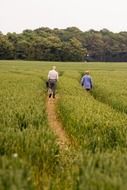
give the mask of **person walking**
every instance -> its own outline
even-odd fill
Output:
[[[89,73],[89,71],[85,71],[85,73],[83,77],[81,79],[81,85],[88,91],[89,91],[93,88],[93,84],[92,79]]]
[[[56,86],[59,76],[58,77],[58,72],[56,70],[56,66],[54,66],[53,65],[52,70],[50,70],[48,74],[48,78],[49,92],[49,97],[50,99],[52,95],[54,99],[55,98],[56,90]]]

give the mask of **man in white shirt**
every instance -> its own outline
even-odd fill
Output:
[[[49,89],[50,89],[49,92],[49,97],[50,99],[53,94],[53,98],[55,98],[56,86],[56,84],[58,80],[58,72],[56,70],[56,66],[54,66],[53,65],[52,70],[49,71],[48,75]]]

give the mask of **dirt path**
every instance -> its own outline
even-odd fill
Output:
[[[56,113],[56,105],[58,98],[54,99],[50,98],[50,100],[48,97],[47,102],[47,107],[48,121],[50,126],[52,130],[56,136],[58,140],[58,143],[61,149],[68,149],[68,147],[70,143],[69,139],[65,133],[65,132],[60,121],[59,120]]]

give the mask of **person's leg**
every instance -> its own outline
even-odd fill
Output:
[[[48,90],[49,85],[49,81],[46,81],[46,86]]]
[[[55,98],[56,88],[56,81],[54,81],[52,90],[53,92],[53,98]]]
[[[53,81],[49,80],[49,91],[48,89],[49,98],[51,98],[52,94],[52,82]]]
[[[50,97],[51,99],[52,93],[52,91],[50,87],[48,90],[49,99]]]

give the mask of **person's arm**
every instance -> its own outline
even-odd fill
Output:
[[[81,82],[82,87],[84,82],[84,77],[82,77]]]
[[[50,77],[50,70],[48,74],[48,80]]]
[[[91,79],[90,77],[91,88],[92,90],[93,86],[92,77]]]
[[[56,76],[57,82],[59,78],[58,71]]]

